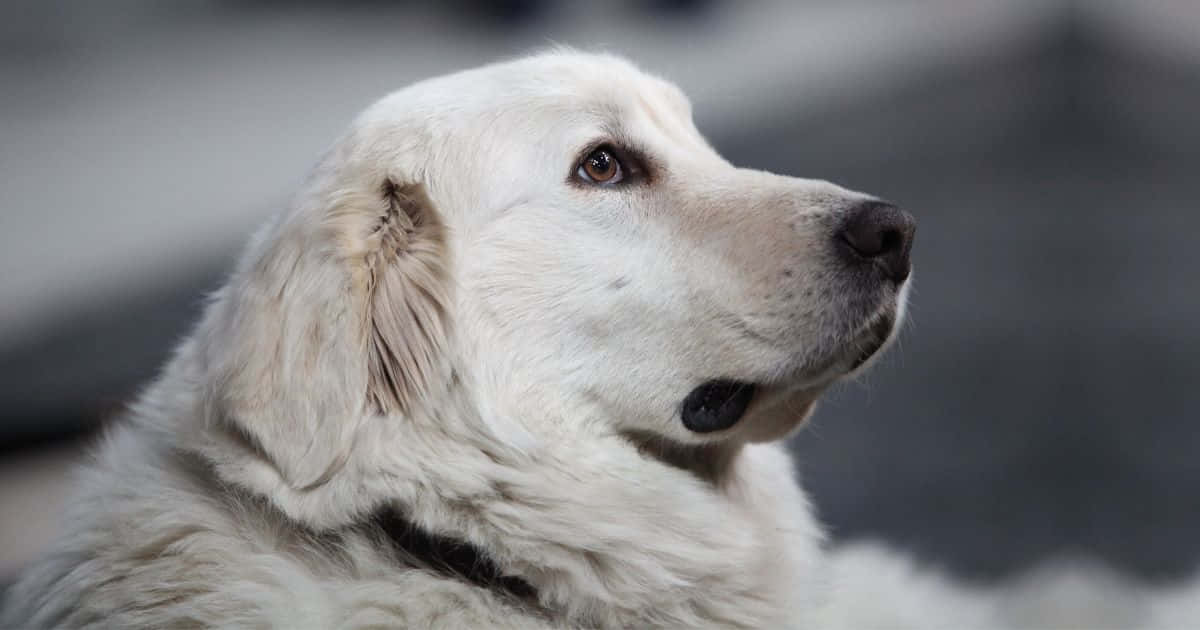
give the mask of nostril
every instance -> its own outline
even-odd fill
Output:
[[[849,263],[859,265],[867,262],[882,269],[896,283],[904,282],[911,268],[909,257],[912,239],[915,232],[915,222],[909,214],[890,204],[878,201],[868,201],[858,204],[847,211],[845,219],[837,233],[840,242],[838,246]]]
[[[885,203],[872,201],[861,204],[850,210],[841,231],[841,236],[857,254],[865,258],[874,258],[903,247],[902,220],[900,209]]]
[[[884,253],[898,249],[902,246],[902,236],[898,230],[888,229],[882,233],[881,245],[880,250]]]

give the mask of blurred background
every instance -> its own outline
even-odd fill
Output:
[[[1200,3],[1160,0],[655,1],[345,2],[246,0],[28,2],[0,2],[0,584],[52,536],[72,463],[96,432],[151,378],[198,315],[204,293],[216,289],[253,227],[282,206],[307,170],[359,110],[383,94],[418,79],[559,43],[618,52],[677,82],[693,99],[698,126],[734,164],[830,180],[896,201],[919,218],[910,322],[898,347],[870,375],[836,390],[794,444],[804,482],[836,540],[881,538],[965,579],[993,582],[1061,554],[1086,555],[1139,578],[1160,584],[1183,578],[1200,566],[1200,272]]]

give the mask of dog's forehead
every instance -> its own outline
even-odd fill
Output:
[[[613,55],[557,50],[549,52],[424,80],[397,91],[374,104],[361,114],[357,121],[360,127],[389,126],[397,124],[422,124],[428,129],[475,128],[472,122],[505,120],[516,124],[502,125],[513,130],[527,130],[528,125],[539,120],[548,125],[567,124],[585,121],[619,123],[644,114],[691,121],[691,105],[682,91],[670,82],[641,70],[626,59]],[[501,131],[493,124],[488,126],[490,131]]]
[[[664,142],[677,145],[694,145],[699,137],[692,124],[691,105],[682,91],[670,82],[641,70],[618,56],[577,54],[528,59],[529,65],[514,67],[513,85],[524,85],[514,96],[517,100],[515,109],[537,119],[539,108],[546,116],[546,130],[557,126],[555,136],[571,144],[601,136],[649,149]]]
[[[483,147],[506,152],[510,163],[527,170],[528,163],[544,163],[552,167],[587,144],[602,140],[632,144],[642,150],[704,147],[704,141],[692,123],[690,104],[681,90],[666,80],[642,71],[627,60],[613,55],[555,51],[426,80],[402,89],[376,103],[358,118],[354,136],[362,145],[381,154],[418,149],[427,153],[423,161],[429,168],[445,163],[460,171],[471,160],[462,156],[484,156]],[[499,173],[494,161],[488,162],[489,172]]]
[[[670,82],[643,71],[627,60],[613,55],[583,53],[571,51],[556,51],[482,69],[484,73],[492,72],[508,97],[491,94],[500,101],[515,101],[532,105],[536,103],[555,111],[570,110],[625,115],[648,107],[690,118],[691,106],[683,92]],[[487,101],[489,95],[481,95]]]

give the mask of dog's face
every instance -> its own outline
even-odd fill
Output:
[[[324,159],[292,208],[262,231],[181,356],[199,352],[188,380],[200,383],[204,417],[216,418],[209,456],[228,479],[269,493],[304,517],[330,523],[351,508],[317,508],[332,494],[357,505],[369,499],[357,476],[382,469],[389,433],[416,422],[457,423],[485,429],[484,441],[513,444],[598,431],[682,443],[776,439],[800,424],[825,386],[866,363],[888,341],[902,316],[913,231],[912,217],[888,205],[827,183],[734,168],[711,149],[692,124],[688,103],[679,90],[612,57],[555,53],[434,79],[402,90],[369,108]],[[280,496],[284,486],[297,494],[286,502]],[[325,500],[309,490],[326,486]]]
[[[613,58],[572,55],[535,58],[451,77],[425,89],[462,96],[437,125],[440,159],[425,172],[430,194],[449,228],[450,276],[454,294],[450,317],[466,371],[477,370],[478,381],[496,383],[507,410],[517,415],[543,415],[547,410],[601,419],[617,430],[664,436],[684,443],[729,438],[757,440],[780,438],[804,419],[818,394],[834,380],[862,366],[888,341],[902,314],[913,230],[912,218],[897,209],[828,183],[735,168],[718,155],[694,127],[688,101],[677,88]]]

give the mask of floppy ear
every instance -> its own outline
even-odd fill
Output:
[[[326,170],[297,208],[261,231],[228,285],[215,298],[194,342],[203,362],[201,378],[209,443],[203,450],[223,477],[263,494],[302,497],[345,473],[359,432],[367,422],[399,422],[449,378],[444,353],[448,305],[444,227],[421,184],[407,183],[368,167],[354,174],[344,163],[340,168]],[[354,493],[355,481],[343,478],[339,486]]]
[[[387,179],[381,191],[387,209],[367,239],[363,258],[367,272],[367,307],[370,333],[366,355],[368,362],[368,400],[376,411],[383,414],[398,414],[410,409],[424,393],[428,393],[435,380],[444,377],[442,351],[446,336],[447,309],[444,230],[422,185],[401,186]]]

